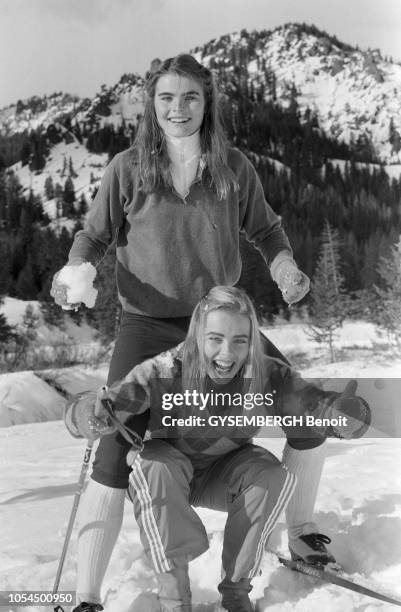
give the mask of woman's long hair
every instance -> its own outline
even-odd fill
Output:
[[[221,286],[216,286],[198,303],[193,312],[183,348],[182,361],[183,389],[204,391],[207,372],[207,365],[204,348],[204,335],[207,315],[217,309],[247,316],[250,322],[250,335],[248,355],[242,367],[241,374],[244,379],[244,390],[254,393],[263,391],[263,354],[258,323],[255,310],[250,299],[244,290],[235,287]]]
[[[201,151],[210,179],[210,185],[215,191],[219,199],[227,198],[231,189],[238,190],[238,183],[236,177],[227,164],[228,142],[222,126],[218,104],[218,93],[212,72],[200,64],[195,58],[188,54],[182,54],[166,60],[148,77],[145,87],[146,98],[143,118],[140,123],[133,147],[136,152],[139,171],[140,186],[147,194],[156,190],[161,184],[172,185],[168,155],[163,131],[157,121],[154,102],[156,85],[160,77],[169,74],[175,74],[196,80],[201,86],[204,94],[205,102],[204,118],[200,130]]]

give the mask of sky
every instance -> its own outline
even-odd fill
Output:
[[[0,108],[35,95],[50,94],[57,90],[91,98],[103,84],[114,85],[125,72],[144,74],[155,57],[165,58],[187,51],[216,37],[245,28],[252,30],[270,29],[289,22],[303,22],[315,25],[347,43],[358,45],[361,49],[380,48],[383,53],[401,62],[401,0],[259,0],[0,0]]]

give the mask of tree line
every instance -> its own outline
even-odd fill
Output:
[[[342,265],[345,292],[371,292],[375,284],[384,291],[387,285],[379,270],[383,258],[388,257],[401,232],[401,179],[391,179],[380,165],[375,169],[363,164],[375,162],[375,154],[366,140],[347,146],[328,137],[320,130],[317,118],[310,110],[301,118],[294,90],[289,108],[283,109],[272,99],[265,101],[263,87],[273,87],[274,83],[262,83],[260,92],[245,79],[242,83],[226,81],[225,90],[231,94],[222,99],[223,119],[231,141],[248,155],[258,171],[268,201],[280,216],[293,248],[296,262],[310,277],[314,276],[323,233],[327,223],[339,235],[338,252]],[[49,292],[52,276],[65,263],[74,233],[81,227],[88,203],[75,193],[73,160],[65,160],[64,184],[57,184],[49,176],[45,186],[45,199],[55,198],[58,203],[56,221],[51,221],[44,211],[42,199],[31,192],[25,196],[16,174],[0,166],[0,256],[4,263],[0,269],[0,295],[8,295],[22,299],[37,299],[45,304],[46,317],[54,321],[60,320],[60,312],[52,307]],[[134,134],[132,126],[83,128],[66,120],[64,128],[68,132],[48,128],[46,133],[29,135],[27,140],[15,140],[20,146],[18,157],[25,163],[34,164],[35,171],[39,172],[51,143],[65,137],[80,139],[92,152],[107,153],[110,158],[128,146]],[[243,241],[241,247],[244,265],[240,282],[253,296],[259,312],[268,317],[283,307],[280,294],[266,271],[256,252]],[[102,303],[92,312],[85,312],[106,337],[112,339],[119,308],[116,302],[114,284],[109,281],[114,263],[112,251],[101,268],[99,281],[102,285]],[[32,151],[39,153],[32,157]]]

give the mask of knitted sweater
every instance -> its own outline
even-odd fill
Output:
[[[229,149],[228,164],[238,179],[240,189],[232,192],[226,200],[218,201],[215,192],[209,187],[206,172],[190,186],[188,195],[184,198],[167,186],[147,195],[138,188],[138,180],[133,149],[129,149],[117,155],[108,166],[87,218],[84,229],[76,234],[69,258],[92,262],[95,266],[99,263],[111,242],[116,239],[117,264],[116,271],[119,297],[125,311],[156,317],[178,317],[189,316],[197,302],[214,285],[233,285],[239,280],[241,269],[239,246],[239,233],[243,232],[247,238],[260,251],[268,266],[283,249],[292,252],[288,240],[280,224],[280,219],[266,202],[260,181],[253,166],[241,152],[235,149]]]

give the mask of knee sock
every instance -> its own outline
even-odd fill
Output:
[[[119,489],[108,487],[90,479],[82,501],[79,518],[78,562],[77,575],[77,598],[79,602],[101,603],[100,591],[103,579],[116,541],[122,524],[125,493],[125,489]]]
[[[314,508],[325,457],[326,444],[307,450],[297,450],[293,448],[287,443],[284,449],[283,456],[283,462],[290,472],[294,473],[297,477],[297,483],[294,491],[286,510],[286,516],[289,540],[300,536],[317,531],[317,527],[313,520]]]

